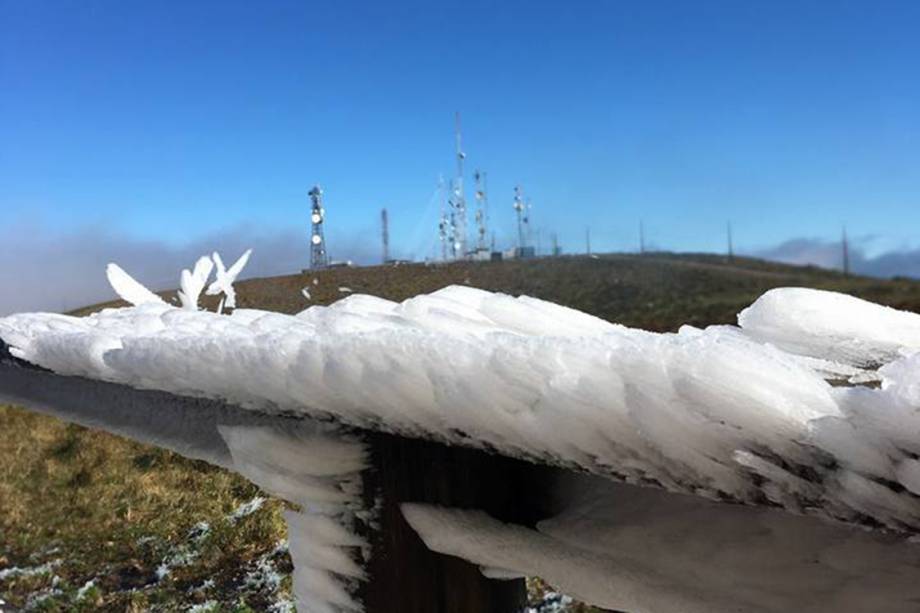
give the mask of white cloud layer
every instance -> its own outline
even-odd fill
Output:
[[[306,233],[289,230],[261,230],[245,227],[207,235],[180,246],[116,235],[102,229],[88,228],[72,233],[56,234],[32,225],[18,224],[0,230],[0,315],[24,311],[64,311],[116,297],[106,280],[105,269],[107,263],[115,262],[146,286],[156,290],[178,288],[180,269],[191,267],[198,258],[217,250],[232,262],[249,247],[253,248],[253,257],[244,272],[243,277],[256,277],[299,272],[310,264]],[[331,253],[335,259],[349,259],[359,263],[373,263],[379,256],[376,241],[356,237],[330,239]]]

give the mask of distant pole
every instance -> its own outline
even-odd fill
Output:
[[[729,261],[733,260],[734,253],[733,252],[733,247],[732,226],[730,220],[727,223],[727,252]]]
[[[850,272],[849,252],[848,239],[847,234],[846,227],[844,224],[842,231],[842,264],[843,272],[844,276],[849,276]]]
[[[389,251],[388,215],[387,209],[383,208],[381,212],[382,240],[382,250],[383,264],[390,260]]]
[[[312,230],[311,235],[311,269],[318,269],[325,268],[328,264],[328,258],[325,245],[323,225],[324,221],[325,213],[322,200],[322,190],[319,185],[315,185],[308,194],[312,200],[311,221]]]
[[[639,250],[640,254],[645,253],[645,244],[644,229],[644,225],[642,220],[640,220],[639,225]]]
[[[554,257],[560,255],[560,252],[558,244],[558,237],[555,231],[552,235],[552,243],[553,245],[552,250],[552,254]]]
[[[591,247],[590,230],[590,226],[586,227],[586,251],[587,255],[591,255]]]

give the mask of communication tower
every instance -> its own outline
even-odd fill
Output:
[[[475,218],[477,225],[477,249],[481,251],[486,249],[486,241],[488,217],[488,200],[486,184],[486,173],[476,170],[474,174],[475,186],[475,196],[477,204],[477,209]]]
[[[440,203],[440,214],[438,228],[441,245],[441,257],[442,261],[448,261],[450,246],[453,243],[451,227],[448,214],[448,199],[444,180],[443,176],[439,176],[438,183],[438,196]]]
[[[322,190],[319,185],[315,185],[308,194],[312,200],[311,223],[312,227],[311,240],[311,268],[316,269],[325,268],[328,264],[328,257],[327,255],[323,228],[325,213],[322,202]]]
[[[462,150],[462,142],[460,118],[460,113],[456,112],[456,119],[455,133],[456,141],[456,176],[452,182],[451,212],[452,240],[452,250],[455,258],[463,258],[467,252],[467,240],[466,223],[467,219],[465,198],[463,182],[463,165],[465,158],[465,154]]]
[[[524,201],[522,188],[518,185],[514,189],[514,196],[513,207],[516,213],[517,218],[518,236],[518,246],[523,249],[525,246],[525,227],[527,223],[526,209]]]

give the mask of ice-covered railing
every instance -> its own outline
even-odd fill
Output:
[[[119,281],[119,293],[137,307],[106,310],[85,318],[46,314],[23,314],[0,319],[0,334],[16,356],[57,372],[183,394],[221,399],[252,409],[333,417],[344,424],[496,450],[508,455],[584,470],[616,479],[724,500],[774,506],[913,533],[920,532],[920,361],[920,317],[835,293],[792,288],[769,291],[739,316],[740,327],[684,328],[677,334],[658,334],[626,328],[565,307],[527,297],[520,298],[454,286],[399,303],[354,294],[328,307],[314,306],[294,316],[241,308],[228,315],[173,307]],[[841,380],[877,382],[877,386],[839,386]]]

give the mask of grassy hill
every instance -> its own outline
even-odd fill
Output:
[[[185,610],[194,605],[213,611],[283,610],[289,588],[290,561],[280,541],[284,534],[280,502],[265,498],[255,487],[234,474],[163,451],[9,407],[0,407],[0,598],[11,605],[42,610]],[[706,255],[647,254],[552,258],[529,261],[341,268],[239,282],[238,306],[294,313],[315,304],[330,304],[351,291],[400,300],[454,283],[547,299],[626,325],[669,332],[686,323],[699,326],[734,322],[736,313],[770,287],[803,286],[842,291],[895,307],[920,312],[920,282],[861,278],[813,268],[793,267],[740,258],[732,260]],[[79,310],[80,315],[119,303],[109,303]],[[305,286],[311,291],[309,302],[300,292]]]

